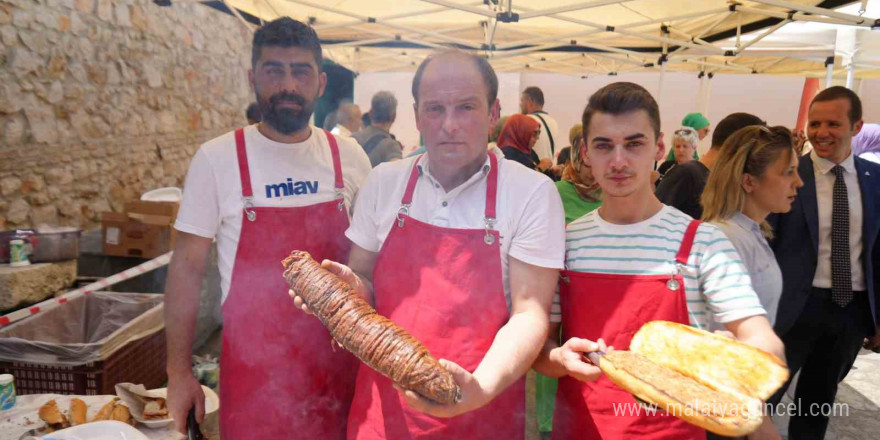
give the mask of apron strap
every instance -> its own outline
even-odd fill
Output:
[[[238,163],[242,188],[242,194],[244,198],[253,198],[253,193],[252,189],[247,156],[244,137],[244,130],[242,128],[235,130],[235,138]]]
[[[681,243],[680,248],[676,256],[676,262],[682,265],[686,265],[692,248],[696,233],[701,221],[697,220],[693,220],[689,223]]]
[[[335,136],[325,130],[322,130],[326,136],[330,147],[334,170],[334,176],[335,180],[334,187],[340,193],[344,188],[344,184],[342,172],[340,154],[337,142]]]
[[[401,204],[406,207],[409,207],[411,204],[416,184],[420,173],[419,174],[418,164],[424,155],[425,154],[420,154],[416,160],[413,165],[403,198],[402,199]]]
[[[485,214],[486,219],[490,219],[494,221],[496,218],[496,204],[498,180],[498,158],[491,152],[487,155],[489,156],[490,166],[487,183],[487,188]]]

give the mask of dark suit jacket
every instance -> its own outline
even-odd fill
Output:
[[[775,329],[779,335],[784,335],[795,323],[802,311],[809,295],[817,265],[818,249],[818,211],[816,193],[816,184],[812,158],[808,155],[799,158],[799,174],[804,183],[789,213],[771,216],[768,220],[773,228],[775,237],[771,244],[783,275],[783,292],[780,300]],[[880,165],[855,157],[854,160],[861,192],[863,216],[863,249],[862,260],[870,306],[875,326],[880,320],[878,309],[880,290],[880,244],[877,239],[880,228]]]

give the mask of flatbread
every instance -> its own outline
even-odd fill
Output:
[[[674,370],[660,366],[640,354],[629,351],[612,351],[603,356],[600,361],[600,367],[605,375],[618,386],[642,400],[657,407],[658,413],[667,413],[694,425],[721,435],[730,436],[742,436],[755,430],[762,424],[761,401],[754,399],[714,390],[692,378],[681,374]]]
[[[755,431],[763,422],[763,402],[779,389],[789,378],[788,368],[777,357],[744,343],[677,323],[662,321],[654,321],[644,324],[631,341],[629,351],[612,351],[601,356],[599,367],[612,382],[642,400],[673,416],[717,434],[728,436],[743,436]]]

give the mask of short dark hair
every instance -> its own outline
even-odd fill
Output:
[[[261,112],[258,104],[255,102],[249,105],[246,110],[246,118],[249,120],[257,121],[257,122],[261,121]]]
[[[523,90],[522,94],[527,96],[531,100],[540,106],[544,106],[544,95],[542,91],[539,87],[534,86],[530,86]]]
[[[720,121],[715,128],[712,137],[711,148],[721,148],[727,139],[737,131],[745,127],[756,125],[766,125],[766,122],[754,115],[742,112],[737,112],[729,115]]]
[[[320,40],[311,26],[287,17],[282,17],[266,23],[257,30],[254,35],[252,49],[252,66],[256,66],[261,54],[262,48],[268,46],[291,47],[297,47],[309,50],[313,53],[319,72],[322,67],[322,52]]]
[[[380,123],[393,122],[396,117],[396,110],[398,102],[394,94],[388,91],[380,91],[373,95],[371,102],[370,114],[372,123]]]
[[[848,113],[848,117],[851,124],[854,124],[862,119],[862,106],[861,101],[857,94],[845,87],[841,86],[834,86],[827,88],[816,95],[810,105],[812,108],[812,104],[818,102],[824,102],[842,99],[848,100],[850,104],[850,108]]]
[[[487,89],[488,106],[491,107],[497,98],[498,90],[498,78],[493,68],[486,58],[462,51],[458,50],[446,50],[433,54],[422,61],[418,67],[413,80],[412,87],[412,93],[415,103],[418,104],[419,100],[419,89],[422,77],[429,63],[436,58],[447,55],[459,55],[467,58],[474,62],[475,66],[479,72]]]
[[[593,115],[597,113],[603,113],[617,115],[643,110],[647,113],[656,139],[660,136],[660,116],[658,104],[651,94],[643,87],[637,84],[629,82],[616,82],[601,88],[590,97],[582,116],[583,132],[585,143],[588,136],[589,125]]]

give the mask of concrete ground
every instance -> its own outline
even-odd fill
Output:
[[[863,440],[880,438],[880,354],[862,350],[848,376],[840,386],[837,397],[841,414],[831,417],[826,440]],[[527,400],[527,424],[526,440],[541,440],[534,415],[534,376],[531,372],[527,378],[527,389],[531,391]],[[194,351],[197,355],[211,354],[219,357],[221,346],[221,331],[218,329],[203,346]],[[787,417],[777,417],[773,421],[787,440]],[[783,401],[787,403],[792,400],[787,396]]]
[[[839,388],[836,400],[839,414],[831,416],[825,440],[859,440],[880,438],[880,354],[862,349],[852,369]],[[775,424],[786,439],[788,417],[782,417],[774,418]],[[792,402],[790,390],[783,402],[788,403]]]

